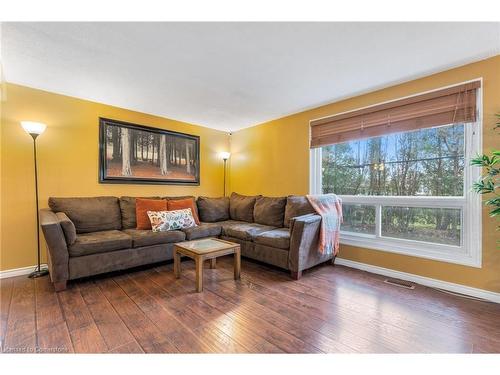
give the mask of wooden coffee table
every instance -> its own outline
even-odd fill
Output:
[[[210,268],[216,268],[216,258],[222,256],[230,254],[234,254],[234,280],[240,279],[241,257],[241,252],[239,244],[215,238],[206,238],[198,240],[188,241],[175,244],[173,249],[174,265],[174,273],[176,278],[180,278],[181,266],[181,256],[184,255],[194,260],[196,268],[196,292],[203,292],[203,265],[205,260],[210,260]]]

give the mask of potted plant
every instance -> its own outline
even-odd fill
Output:
[[[500,217],[500,150],[496,150],[494,149],[490,155],[482,154],[471,160],[471,165],[484,168],[480,179],[473,184],[473,190],[478,193],[483,195],[487,195],[490,197],[483,203],[491,208],[489,215],[492,217]],[[496,114],[497,118],[497,122],[494,129],[500,129],[500,114]],[[500,226],[496,228],[499,230]]]

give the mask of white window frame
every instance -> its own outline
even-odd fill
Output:
[[[481,222],[482,210],[481,196],[471,190],[472,185],[480,176],[481,172],[480,168],[470,166],[470,160],[482,151],[482,77],[473,80],[428,91],[409,96],[415,96],[475,81],[481,81],[481,86],[478,90],[477,103],[478,114],[476,123],[464,125],[465,136],[464,175],[464,195],[460,197],[420,197],[382,196],[364,196],[340,195],[344,203],[375,205],[376,213],[375,235],[342,231],[340,240],[341,244],[429,259],[464,265],[478,268],[482,267],[482,226]],[[456,246],[411,240],[385,237],[381,235],[381,206],[457,208],[462,209],[461,241],[460,246]],[[310,149],[310,194],[322,194],[322,148]],[[373,105],[380,105],[388,102]]]

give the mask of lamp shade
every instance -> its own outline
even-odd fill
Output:
[[[221,159],[225,160],[229,159],[230,155],[230,153],[228,152],[220,152],[220,154],[219,154]]]
[[[21,125],[25,131],[29,134],[34,134],[38,135],[42,134],[45,130],[46,129],[46,125],[42,123],[30,121],[21,121]]]

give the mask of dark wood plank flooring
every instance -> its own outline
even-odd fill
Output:
[[[306,272],[299,281],[291,280],[287,273],[259,263],[243,259],[241,281],[233,281],[232,257],[223,257],[217,263],[217,269],[205,268],[204,293],[195,293],[195,274],[193,261],[183,261],[181,279],[174,279],[172,264],[168,264],[70,282],[67,291],[56,293],[47,277],[32,280],[25,277],[1,279],[0,336],[3,352],[18,353],[102,353],[402,353],[500,353],[500,305],[470,300],[417,285],[412,291],[383,283],[384,277],[340,266],[322,265]]]

